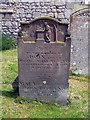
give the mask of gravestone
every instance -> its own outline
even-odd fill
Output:
[[[44,18],[39,18],[32,21],[31,22],[21,23],[21,31],[19,32],[18,41],[18,62],[19,72],[18,76],[19,84],[19,95],[22,97],[28,98],[29,99],[43,101],[41,102],[59,103],[64,105],[67,104],[68,94],[69,84],[68,80],[69,76],[70,58],[70,46],[71,44],[70,37],[68,34],[68,24],[61,23],[58,21],[52,18],[48,18],[42,17]]]
[[[89,26],[89,22],[88,22],[89,20],[90,10],[87,6],[87,8],[82,9],[75,12],[71,15],[71,35],[72,43],[71,47],[72,45],[71,49],[72,47],[71,54],[71,68],[75,74],[84,74],[88,75],[88,44],[89,38],[88,40],[89,28],[88,30]]]

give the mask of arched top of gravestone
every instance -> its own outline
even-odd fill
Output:
[[[81,20],[82,18],[83,20],[83,17],[88,20],[90,15],[90,8],[86,7],[87,8],[80,9],[72,13],[70,17],[70,25],[74,20],[75,22],[77,18]]]
[[[76,16],[74,17],[79,16],[89,16],[90,12],[90,8],[87,7],[79,10],[78,10],[71,14],[71,17],[73,17]]]
[[[63,41],[63,43],[66,39],[65,37],[69,35],[68,32],[68,23],[63,23],[54,18],[48,17],[39,17],[41,18],[37,18],[31,21],[25,22],[21,22],[21,31],[19,33],[20,40],[22,38],[24,42],[28,42],[31,43],[29,42],[43,41],[48,43],[52,42]]]
[[[47,20],[58,23],[59,24],[68,25],[70,23],[68,22],[62,22],[57,20],[57,19],[49,17],[40,17],[33,20],[29,21],[21,21],[21,25],[25,25],[35,23],[37,21],[43,20]]]

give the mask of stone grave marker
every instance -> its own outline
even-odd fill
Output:
[[[18,65],[19,71],[18,75],[19,89],[19,95],[22,97],[28,98],[29,99],[43,101],[41,102],[59,103],[64,105],[67,104],[68,95],[69,85],[68,79],[69,77],[70,57],[70,46],[71,44],[70,37],[68,34],[68,24],[61,23],[58,21],[52,18],[48,18],[42,17],[44,18],[39,18],[32,21],[31,22],[21,23],[21,31],[19,32],[18,41]]]

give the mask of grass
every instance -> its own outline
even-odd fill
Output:
[[[2,65],[2,72],[3,70],[2,74],[3,80],[1,81],[5,84],[11,84],[17,75],[18,71],[17,57],[17,50],[15,49],[11,50],[7,50],[2,52],[3,57],[2,60],[3,60]]]
[[[16,48],[16,40],[11,38],[9,35],[6,35],[2,34],[2,37],[0,34],[0,50],[7,50],[11,49]]]
[[[42,103],[38,101],[31,101],[25,100],[17,96],[14,92],[11,84],[17,76],[18,71],[17,58],[17,49],[13,49],[15,50],[9,50],[0,52],[0,56],[3,55],[3,61],[0,60],[0,63],[2,63],[2,86],[0,83],[0,92],[2,92],[2,94],[0,97],[0,98],[2,102],[2,109],[0,113],[0,117],[5,118],[54,118],[87,118],[88,116],[88,78],[85,76],[70,76],[70,80],[69,78],[70,84],[69,94],[70,96],[70,104],[69,102],[68,106],[61,106],[54,104],[50,104]]]

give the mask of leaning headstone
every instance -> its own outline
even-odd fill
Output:
[[[29,22],[25,23],[21,23],[21,31],[19,32],[18,43],[18,58],[19,72],[18,76],[19,82],[19,95],[22,97],[29,98],[27,99],[37,100],[45,102],[55,103],[59,103],[64,105],[67,104],[68,95],[69,85],[68,79],[69,77],[70,57],[70,45],[71,43],[70,38],[68,34],[68,24],[61,23],[54,19],[48,18],[39,18]]]

